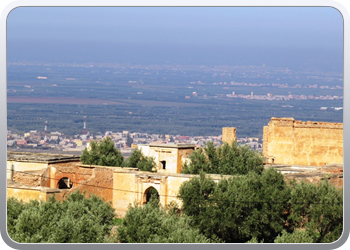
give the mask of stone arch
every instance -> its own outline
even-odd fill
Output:
[[[57,188],[60,189],[71,189],[73,187],[73,183],[68,177],[64,177],[60,179],[57,184]]]
[[[149,186],[144,190],[142,198],[142,204],[146,204],[150,199],[152,194],[154,194],[158,196],[158,199],[160,199],[160,195],[159,195],[160,193],[158,189],[160,189],[152,185],[151,185]]]

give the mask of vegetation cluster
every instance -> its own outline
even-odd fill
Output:
[[[112,227],[112,222],[115,215],[110,203],[107,203],[97,196],[93,196],[86,198],[81,192],[75,192],[70,195],[64,200],[60,202],[51,197],[48,201],[40,201],[33,200],[28,203],[24,203],[16,199],[10,198],[7,202],[7,230],[10,237],[15,241],[21,243],[101,243],[105,241],[105,236],[110,234]]]
[[[178,196],[182,206],[178,208],[174,202],[164,208],[159,203],[159,194],[155,193],[144,206],[130,206],[124,218],[117,219],[110,204],[96,197],[86,198],[81,193],[74,193],[61,203],[53,198],[46,202],[32,201],[26,204],[14,199],[9,199],[7,209],[7,226],[10,237],[17,242],[86,242],[159,243],[315,243],[327,243],[336,241],[342,235],[343,225],[343,193],[328,182],[327,178],[317,184],[293,181],[287,183],[282,174],[272,168],[262,169],[261,155],[249,148],[239,147],[234,143],[230,145],[226,144],[216,148],[210,142],[203,150],[195,151],[191,156],[192,163],[188,163],[185,167],[186,173],[198,173],[199,175],[181,185]],[[104,158],[96,160],[97,162],[118,164],[141,168],[150,160],[135,149],[128,161],[118,162],[118,153],[110,145],[110,140],[106,139],[93,147],[97,152],[106,154]],[[209,173],[221,174],[222,178],[218,181],[211,179]],[[82,158],[93,159],[97,158],[91,150]],[[111,230],[114,224],[115,229]]]
[[[152,171],[156,164],[153,157],[144,156],[142,152],[137,149],[133,150],[132,154],[126,160],[120,151],[115,147],[113,142],[110,137],[105,137],[101,142],[95,141],[91,141],[89,147],[84,149],[81,155],[80,159],[83,164],[90,165],[110,166],[119,167],[138,168],[142,171]]]
[[[264,159],[261,153],[251,149],[248,145],[240,146],[234,141],[231,145],[225,142],[223,145],[216,147],[212,142],[208,142],[203,148],[200,148],[192,153],[189,157],[189,161],[183,164],[181,172],[185,174],[199,174],[202,172],[209,174],[234,175],[244,175],[251,171],[259,174],[263,171],[264,165]]]

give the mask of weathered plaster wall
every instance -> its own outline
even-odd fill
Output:
[[[177,168],[178,150],[175,148],[170,148],[154,147],[150,147],[149,150],[149,156],[154,157],[157,165],[157,172],[162,172],[175,173],[177,172]],[[164,170],[161,163],[161,161],[165,161],[166,163],[166,167]]]
[[[236,128],[234,127],[223,127],[222,132],[222,140],[223,144],[225,142],[229,144],[233,143],[232,142],[237,140],[236,135]]]
[[[125,216],[129,205],[136,205],[134,204],[142,205],[146,203],[146,196],[149,189],[151,187],[155,188],[159,195],[160,204],[164,207],[168,204],[173,201],[178,204],[179,208],[181,206],[181,202],[177,197],[181,185],[185,182],[197,176],[197,175],[157,173],[138,171],[134,169],[125,169],[119,168],[114,171],[113,184],[113,206],[116,210],[117,215],[121,217]],[[222,178],[226,178],[218,175],[208,175],[216,181]]]
[[[26,185],[36,187],[42,186],[43,172],[46,170],[41,170],[43,171],[34,171],[18,172],[14,172],[13,177],[13,181],[17,183],[21,183],[22,185]]]
[[[24,186],[12,185],[8,185],[7,190],[7,199],[11,198],[15,198],[24,202],[28,202],[31,200],[47,201],[50,197],[54,195],[57,201],[58,200],[62,200],[62,193],[58,190],[54,190],[45,188],[37,187]]]
[[[79,186],[81,182],[86,180],[90,178],[92,176],[93,172],[93,168],[85,167],[80,167],[78,166],[80,165],[75,162],[66,162],[68,163],[63,163],[51,164],[49,170],[49,179],[50,177],[49,183],[50,183],[49,187],[54,188],[58,188],[58,182],[63,178],[69,178],[73,183],[73,187],[78,186]]]
[[[112,202],[113,206],[116,210],[117,216],[123,217],[127,211],[129,204],[133,205],[137,204],[138,195],[139,189],[138,191],[139,186],[136,185],[137,181],[137,178],[135,174],[137,171],[136,169],[134,170],[119,168],[115,168],[113,175],[113,197]]]
[[[185,160],[194,150],[194,146],[191,148],[172,146],[166,146],[168,145],[160,146],[154,146],[146,145],[148,146],[140,145],[139,148],[145,156],[154,157],[156,164],[157,172],[162,173],[180,173],[182,165]],[[162,161],[165,161],[166,166],[164,170],[163,168]]]
[[[187,161],[189,161],[189,155],[195,150],[191,149],[182,149],[178,150],[177,167],[176,172],[173,173],[181,173],[182,165]]]
[[[320,166],[332,163],[343,164],[343,123],[311,122],[296,121],[292,118],[271,118],[269,125],[264,127],[263,136],[263,155],[268,158],[268,162],[272,163],[285,164],[305,165],[314,166]]]
[[[48,167],[48,163],[44,163],[28,162],[10,161],[8,159],[7,164],[7,179],[11,179],[11,173],[12,171],[16,172],[35,171],[46,169]]]
[[[73,187],[67,191],[66,195],[75,191],[79,190],[85,193],[87,197],[92,194],[98,195],[103,199],[107,201],[112,201],[113,197],[113,173],[114,167],[94,166],[77,164],[74,162],[70,163],[61,163],[50,166],[50,187],[57,188],[59,180],[63,178],[68,178],[73,182]]]

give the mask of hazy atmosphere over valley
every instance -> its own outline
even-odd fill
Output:
[[[343,90],[343,33],[342,16],[335,8],[327,7],[101,7],[18,7],[9,14],[7,22],[7,101],[8,129],[17,132],[40,131],[44,129],[44,120],[49,122],[49,131],[59,131],[66,134],[82,134],[83,116],[87,116],[87,131],[94,133],[109,131],[124,131],[179,135],[220,135],[222,127],[237,127],[237,136],[242,137],[262,137],[262,129],[272,117],[293,117],[298,120],[342,122]]]

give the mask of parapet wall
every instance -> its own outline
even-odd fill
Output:
[[[264,126],[263,135],[263,153],[269,163],[302,165],[317,166],[321,166],[334,163],[343,164],[343,123],[314,122],[310,121],[305,122],[301,121],[295,121],[294,118],[276,118],[272,117],[268,125],[269,126]]]

